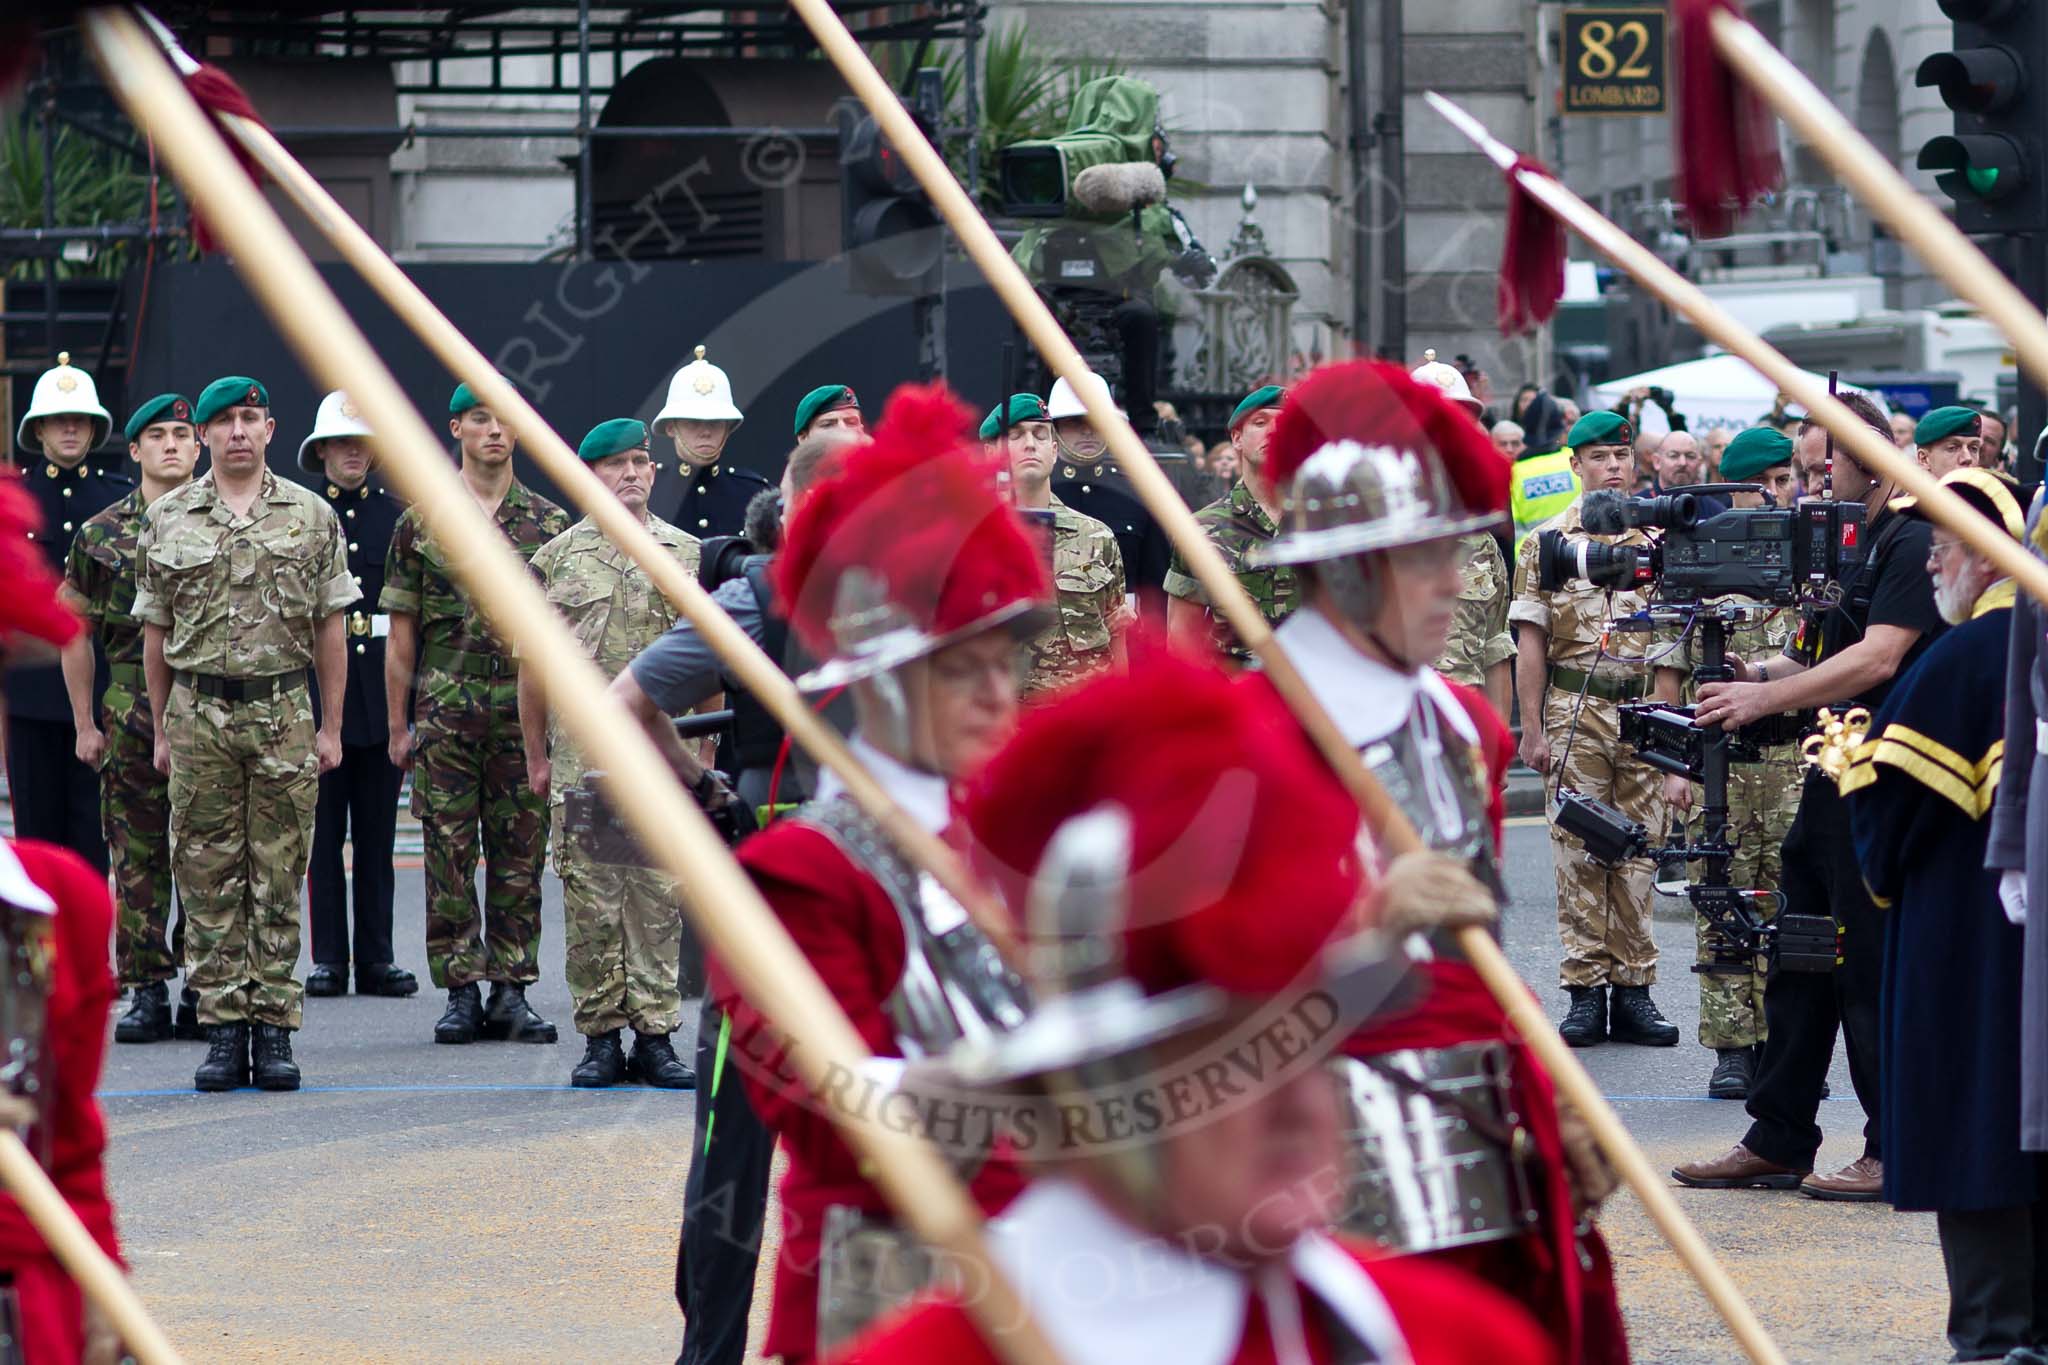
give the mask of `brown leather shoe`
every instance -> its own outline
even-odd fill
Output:
[[[1817,1173],[1808,1175],[1800,1185],[1801,1193],[1816,1199],[1847,1202],[1876,1202],[1882,1199],[1882,1165],[1878,1158],[1862,1157],[1831,1174],[1823,1175]]]
[[[1708,1189],[1740,1189],[1753,1188],[1791,1190],[1800,1186],[1802,1173],[1767,1161],[1739,1143],[1721,1156],[1710,1160],[1687,1163],[1674,1168],[1671,1173],[1676,1182],[1689,1187]]]

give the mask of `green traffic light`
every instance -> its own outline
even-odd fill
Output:
[[[1965,176],[1970,186],[1978,195],[1989,198],[1993,193],[1999,177],[1999,170],[1994,167],[1977,167],[1973,166],[1966,169]]]

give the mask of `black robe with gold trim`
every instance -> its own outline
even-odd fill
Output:
[[[1980,600],[1974,619],[1945,633],[1900,681],[1877,714],[1843,784],[1859,863],[1873,896],[1886,908],[1880,1051],[1885,1197],[1900,1209],[1958,1211],[2016,1207],[2036,1198],[2034,1166],[2019,1148],[2021,930],[2006,920],[1997,897],[1998,873],[1984,868],[1989,819],[2004,756],[2003,709],[2011,585],[2003,582]]]

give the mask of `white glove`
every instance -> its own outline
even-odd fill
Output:
[[[2021,925],[2025,923],[2027,911],[2026,874],[2023,870],[2009,869],[2002,873],[1998,889],[1999,898],[2006,917],[2012,924]]]

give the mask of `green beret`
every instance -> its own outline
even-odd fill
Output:
[[[823,412],[849,407],[859,409],[859,403],[854,391],[848,386],[840,384],[829,384],[813,389],[801,399],[795,411],[794,432],[800,437],[813,420]]]
[[[1564,443],[1575,450],[1588,445],[1629,444],[1633,439],[1633,430],[1628,420],[1622,414],[1609,410],[1597,410],[1585,413],[1571,428]]]
[[[1232,433],[1254,412],[1263,408],[1280,406],[1285,396],[1285,390],[1279,386],[1270,384],[1261,387],[1248,394],[1234,409],[1226,427]]]
[[[635,419],[619,418],[599,423],[588,432],[578,447],[578,457],[587,463],[593,463],[615,455],[638,449],[646,449],[650,446],[647,424]]]
[[[1745,429],[1734,436],[1723,451],[1720,464],[1720,477],[1727,482],[1750,482],[1768,468],[1791,465],[1793,458],[1793,442],[1781,432],[1769,427],[1759,426]]]
[[[1960,406],[1944,406],[1930,411],[1918,421],[1914,430],[1915,446],[1929,446],[1954,435],[1981,435],[1981,415],[1976,409]]]
[[[992,441],[1009,429],[1024,422],[1045,420],[1045,407],[1042,399],[1034,393],[1021,393],[1012,396],[1008,403],[1008,423],[1004,421],[1004,404],[999,404],[992,409],[979,428],[979,437],[984,441]]]
[[[189,423],[193,421],[193,409],[191,401],[176,393],[165,393],[152,398],[136,409],[124,428],[125,437],[131,444],[137,441],[141,432],[151,425],[160,421],[180,421]]]
[[[476,395],[467,382],[463,381],[457,385],[450,398],[448,408],[450,417],[460,417],[469,410],[482,405],[482,401]]]
[[[271,405],[266,390],[260,382],[245,376],[227,376],[212,382],[201,393],[194,407],[193,421],[203,426],[227,408],[240,405],[251,405],[267,408]]]

